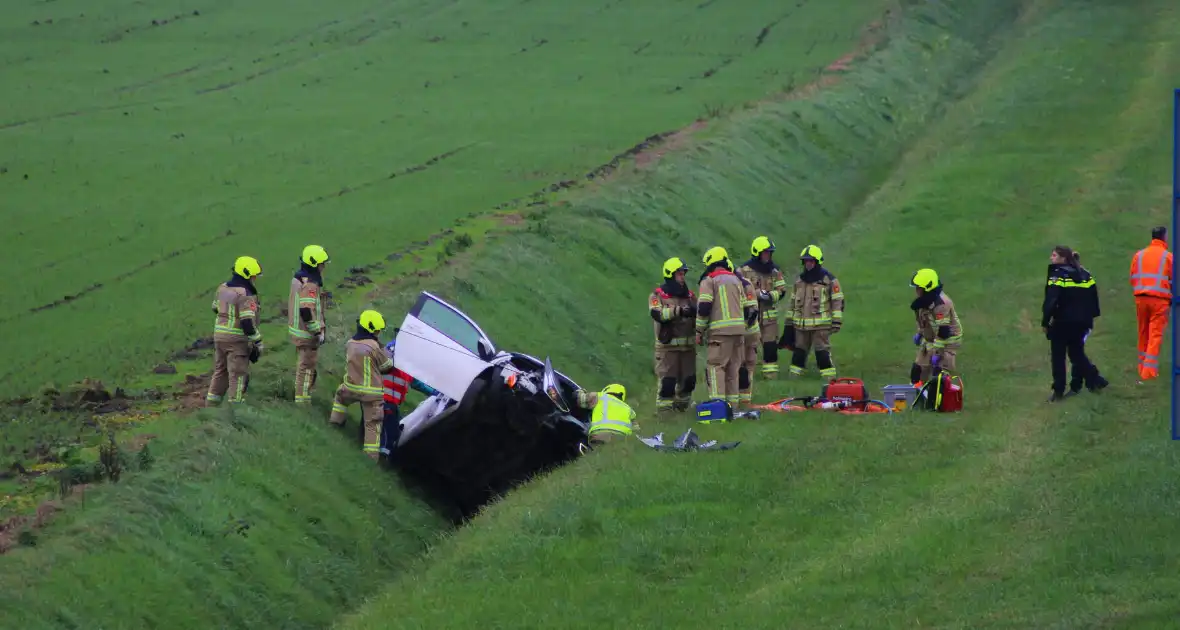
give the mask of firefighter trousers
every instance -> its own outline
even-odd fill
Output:
[[[791,375],[802,375],[806,367],[808,351],[813,350],[816,358],[816,363],[822,377],[831,379],[838,375],[831,356],[830,345],[831,328],[810,330],[795,330],[795,341],[790,370]]]
[[[315,390],[315,380],[317,375],[316,368],[316,363],[320,356],[320,344],[313,339],[307,340],[301,339],[295,341],[295,402],[312,402],[312,394]]]
[[[1053,381],[1052,386],[1053,392],[1059,395],[1064,394],[1066,383],[1066,357],[1072,366],[1069,388],[1076,393],[1084,386],[1092,390],[1101,388],[1107,384],[1105,379],[1101,376],[1097,367],[1089,360],[1084,349],[1085,337],[1089,327],[1075,324],[1059,324],[1049,329]]]
[[[710,335],[708,340],[706,377],[707,377],[710,398],[725,400],[735,407],[740,403],[739,382],[740,367],[742,367],[744,347],[744,334],[736,335]]]
[[[220,404],[229,393],[228,401],[232,403],[242,402],[249,383],[250,353],[249,341],[243,339],[239,341],[222,341],[218,340],[214,342],[214,358],[213,373],[206,398],[206,407]]]
[[[918,350],[911,368],[911,383],[924,382],[928,381],[933,375],[932,360],[934,356],[939,356],[939,369],[953,373],[957,372],[957,348],[946,348],[939,350],[924,346]]]
[[[1169,320],[1170,310],[1170,299],[1152,296],[1135,296],[1136,309],[1138,324],[1138,372],[1140,380],[1150,380],[1159,376],[1159,357],[1163,336]]]
[[[696,385],[696,352],[694,346],[674,348],[657,348],[655,352],[655,373],[658,379],[657,402],[657,411],[686,410]]]
[[[778,321],[771,319],[766,319],[761,322],[760,336],[747,337],[746,342],[749,347],[746,351],[748,356],[752,351],[756,356],[757,350],[757,345],[761,343],[762,353],[762,373],[765,378],[775,378],[779,371],[778,360],[778,342],[779,332]],[[752,374],[753,367],[748,367]]]
[[[738,387],[739,395],[739,405],[747,406],[752,404],[752,378],[758,360],[757,349],[765,332],[761,334],[747,334],[744,339],[742,353],[742,362],[739,371]],[[766,364],[762,366],[765,372]]]
[[[334,425],[340,426],[346,423],[347,417],[347,408],[355,403],[359,403],[361,408],[363,429],[362,448],[365,454],[375,460],[379,458],[380,452],[382,425],[384,418],[384,401],[382,395],[362,394],[356,393],[349,389],[342,383],[336,390],[329,422]]]
[[[296,403],[310,403],[312,394],[317,376],[318,343],[315,339],[305,340],[294,341],[296,352],[296,358],[294,394]]]

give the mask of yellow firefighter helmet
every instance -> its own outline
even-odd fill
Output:
[[[308,245],[302,250],[301,261],[312,267],[318,266],[318,265],[329,261],[329,257],[327,252],[322,246],[316,245]]]
[[[821,248],[815,245],[808,245],[800,252],[800,261],[813,260],[818,264],[823,265],[823,254]]]
[[[933,291],[940,283],[937,272],[932,269],[926,268],[918,270],[913,276],[910,283],[912,287],[922,288],[927,291]]]
[[[671,280],[677,271],[687,271],[688,269],[687,265],[678,257],[673,257],[664,262],[663,269],[663,277]]]
[[[708,266],[729,258],[728,254],[724,248],[719,246],[714,246],[706,251],[702,259],[703,263]]]
[[[262,270],[260,264],[255,258],[248,256],[241,256],[236,259],[233,267],[233,271],[240,276],[248,280],[258,277],[262,274]]]
[[[383,330],[387,326],[382,314],[375,310],[364,310],[358,319],[360,326],[372,333],[377,333]]]
[[[604,389],[600,392],[605,395],[613,395],[621,401],[625,402],[626,394],[626,390],[623,385],[615,383],[616,384],[610,384],[603,388]]]
[[[751,252],[752,256],[757,257],[764,251],[774,252],[776,248],[772,240],[766,236],[759,236],[753,240],[751,247]]]

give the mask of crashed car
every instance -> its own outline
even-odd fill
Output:
[[[466,515],[529,477],[566,463],[586,451],[590,412],[570,403],[575,400],[579,384],[553,368],[548,358],[543,361],[524,353],[499,350],[473,319],[433,294],[423,291],[395,334],[394,366],[438,391],[401,419],[401,432],[392,458],[398,468],[442,492]]]

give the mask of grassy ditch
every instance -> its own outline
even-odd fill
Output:
[[[0,556],[0,626],[14,628],[165,627],[174,628],[247,627],[321,628],[404,570],[430,544],[445,522],[361,457],[355,441],[336,435],[303,413],[279,407],[201,411],[185,419],[157,423],[145,449],[112,453],[126,473],[117,483],[62,488],[71,501],[43,504],[32,521],[53,518],[48,527],[22,527],[17,547]]]
[[[719,625],[735,627],[1171,627],[1178,579],[1168,571],[1180,558],[1168,526],[1178,517],[1177,452],[1167,435],[1165,384],[1135,385],[1133,307],[1125,286],[1126,260],[1168,216],[1170,92],[1178,75],[1180,13],[1170,2],[1142,0],[1124,3],[1032,1],[1018,17],[1015,3],[944,3],[914,8],[905,30],[876,60],[856,66],[845,83],[804,102],[773,104],[723,126],[714,138],[601,196],[577,200],[565,216],[547,215],[526,235],[508,242],[474,273],[456,273],[451,296],[506,343],[534,353],[558,347],[573,376],[591,386],[622,379],[641,400],[654,390],[642,301],[666,255],[690,256],[717,242],[739,252],[760,231],[777,238],[786,264],[807,241],[819,241],[849,295],[848,322],[834,343],[838,367],[876,387],[905,380],[912,353],[909,275],[922,265],[937,267],[964,320],[967,344],[961,356],[968,410],[957,416],[766,415],[761,422],[698,429],[707,438],[743,440],[732,453],[672,456],[629,442],[596,454],[516,492],[420,561],[413,578],[402,578],[338,627],[460,628],[535,625],[653,627]],[[1076,246],[1102,287],[1104,313],[1086,349],[1114,384],[1107,391],[1048,406],[1048,350],[1038,315],[1048,252],[1058,242]],[[952,59],[981,61],[992,29],[1012,25],[981,74],[967,80]],[[756,399],[819,391],[816,379],[755,385]]]

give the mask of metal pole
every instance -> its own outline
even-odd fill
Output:
[[[1177,395],[1180,391],[1180,365],[1177,360],[1180,349],[1180,335],[1176,334],[1177,315],[1180,315],[1180,287],[1177,283],[1176,271],[1173,267],[1171,280],[1172,290],[1171,318],[1173,325],[1171,360],[1172,366],[1171,410],[1171,428],[1173,441],[1180,439],[1180,422],[1178,416],[1178,404]],[[1173,171],[1172,222],[1171,242],[1175,243],[1180,230],[1180,179],[1180,87],[1174,90],[1174,106]]]

